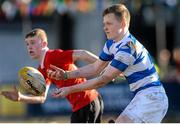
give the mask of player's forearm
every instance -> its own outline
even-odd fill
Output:
[[[20,93],[19,92],[19,96],[18,101],[28,103],[33,103],[31,104],[36,103],[44,103],[47,97],[48,92],[50,85],[46,85],[46,89],[45,93],[44,93],[40,96],[25,95],[24,95]]]
[[[20,102],[31,103],[44,103],[46,98],[43,96],[28,96],[22,95],[20,96],[18,101]]]
[[[70,89],[70,93],[78,92],[86,90],[96,89],[103,86],[104,85],[110,82],[112,79],[106,76],[102,75],[98,77],[90,80],[87,80],[86,82],[76,85],[71,86]]]
[[[68,79],[76,78],[85,77],[86,78],[93,77],[99,73],[101,72],[97,71],[97,69],[92,65],[94,64],[89,64],[91,65],[85,66],[83,67],[78,69],[78,70],[67,72],[67,75]]]

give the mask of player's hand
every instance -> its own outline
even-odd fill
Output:
[[[60,89],[57,88],[51,92],[52,97],[58,98],[62,98],[66,97],[69,93],[69,88],[68,87],[64,87]]]
[[[57,67],[53,65],[50,65],[50,69],[47,70],[47,76],[52,79],[59,80],[63,80],[64,78],[64,76],[66,72],[64,70]]]
[[[19,101],[20,99],[20,93],[17,89],[16,86],[13,86],[13,89],[10,91],[1,91],[1,95],[2,95],[6,98],[13,101]]]
[[[119,77],[124,78],[125,77],[123,73],[121,73],[120,72]]]

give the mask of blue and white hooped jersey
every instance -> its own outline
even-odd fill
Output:
[[[110,65],[116,68],[122,72],[123,72],[124,75],[126,79],[129,84],[130,88],[131,91],[135,93],[143,89],[153,86],[160,86],[161,84],[159,77],[156,71],[155,67],[153,63],[150,55],[144,46],[128,32],[127,32],[123,39],[118,42],[114,42],[113,40],[107,40],[104,47],[102,52],[99,57],[101,60],[106,61],[111,61]]]

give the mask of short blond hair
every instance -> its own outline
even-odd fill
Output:
[[[103,13],[103,17],[108,14],[113,13],[117,19],[118,20],[120,20],[121,21],[123,17],[128,25],[129,28],[130,18],[130,13],[128,9],[127,9],[125,5],[121,4],[116,4],[114,5],[113,5],[105,9]]]
[[[48,41],[47,36],[46,32],[42,29],[38,28],[37,28],[36,28],[32,30],[25,35],[25,39],[27,39],[27,38],[36,36],[40,38],[43,42],[48,42],[47,39]]]

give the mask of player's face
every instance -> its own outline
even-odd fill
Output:
[[[29,54],[32,59],[40,59],[42,51],[43,46],[42,43],[41,39],[39,37],[35,36],[33,37],[27,37],[29,38],[25,39],[27,48]]]
[[[103,18],[104,30],[108,39],[113,39],[111,40],[119,41],[121,39],[122,29],[122,25],[120,21],[118,20],[117,19],[113,13],[112,13],[105,15]]]

